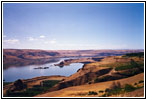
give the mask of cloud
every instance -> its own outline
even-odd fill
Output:
[[[17,39],[7,39],[9,40],[4,40],[4,43],[15,44],[15,43],[19,43],[19,40]]]
[[[28,37],[29,42],[30,41],[33,41],[38,40],[42,38],[46,38],[44,37],[46,36],[42,35],[37,38],[32,37]]]
[[[40,38],[45,38],[45,36],[43,35],[41,35]]]
[[[29,41],[33,41],[37,40],[37,38],[29,37],[28,36]]]
[[[54,40],[52,40],[51,39],[50,44],[55,44],[57,42],[54,38]]]
[[[58,42],[54,39],[52,40],[43,42],[46,44],[56,44]]]

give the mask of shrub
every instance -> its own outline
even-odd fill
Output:
[[[141,80],[140,79],[139,83],[143,83],[145,81]]]
[[[25,88],[27,88],[27,86],[28,85],[24,84],[22,80],[18,79],[18,80],[14,82],[15,90],[21,90]]]
[[[106,87],[105,92],[110,92],[110,90],[111,89],[107,88]]]
[[[108,96],[120,94],[126,92],[130,92],[143,87],[144,86],[139,87],[135,87],[131,85],[127,84],[126,84],[124,88],[122,88],[118,86],[114,88],[111,89],[107,88],[106,87],[105,94],[102,95],[103,97]],[[114,83],[112,83],[116,85],[115,86],[117,85]]]
[[[124,91],[129,92],[134,91],[136,88],[134,86],[127,84],[126,84],[124,88]]]
[[[121,88],[121,84],[118,80],[117,82],[117,87],[120,88]]]
[[[117,86],[115,82],[113,82],[110,87],[110,89],[114,89],[118,87]]]
[[[47,80],[42,82],[43,84],[43,86],[37,85],[35,85],[31,88],[27,88],[25,91],[13,92],[9,90],[8,89],[5,96],[10,97],[29,97],[34,96],[41,93],[46,91],[50,88],[52,87],[60,81],[54,80]],[[20,83],[22,84],[23,83],[19,82]]]
[[[108,95],[104,94],[103,93],[102,97],[106,97]]]
[[[137,85],[137,83],[134,83],[134,85]]]
[[[87,83],[89,84],[93,83],[91,82],[91,81]]]
[[[120,88],[116,87],[118,88],[113,89],[112,88],[108,94],[109,96],[113,94],[113,95],[120,94],[122,92],[122,88]]]
[[[131,57],[143,57],[144,56],[144,52],[141,52],[137,53],[129,53],[124,56]]]
[[[56,80],[47,80],[43,81],[43,86],[46,87],[51,87],[58,83],[60,81]]]
[[[94,83],[100,82],[99,81],[99,79],[97,78],[95,78]]]
[[[94,91],[89,91],[88,95],[98,95],[98,93]]]
[[[103,90],[99,90],[99,93],[103,93],[104,91]]]
[[[144,63],[142,62],[136,62],[133,60],[132,60],[128,63],[127,63],[120,65],[115,68],[116,71],[125,70],[129,69],[138,68],[143,72],[144,70],[144,66],[143,68]]]
[[[121,85],[119,81],[117,82],[114,81],[110,87],[110,89],[122,88],[121,87]]]

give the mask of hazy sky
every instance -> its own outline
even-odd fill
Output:
[[[144,4],[142,3],[84,3],[3,3],[3,40],[4,48],[35,49],[93,49],[144,49]]]

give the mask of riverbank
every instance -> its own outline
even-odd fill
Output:
[[[88,57],[84,58],[73,59],[69,59],[59,62],[61,63],[55,64],[53,65],[58,66],[60,66],[61,67],[69,65],[73,63],[81,63],[85,64],[92,63],[99,61],[100,61],[105,57]]]
[[[4,49],[3,52],[3,68],[6,69],[10,67],[17,66],[35,65],[45,64],[50,62],[54,62],[58,61],[55,59],[60,58],[78,57],[97,57],[104,56],[102,57],[111,56],[119,56],[128,53],[142,52],[145,51],[141,49],[139,50],[41,50],[25,49]]]
[[[112,56],[106,57],[102,59],[99,61],[93,62],[86,64],[75,73],[68,77],[66,77],[62,78],[62,80],[51,88],[50,88],[45,92],[38,95],[36,95],[41,97],[43,96],[47,97],[66,96],[68,97],[73,96],[77,97],[82,96],[87,96],[91,97],[96,96],[115,96],[116,94],[121,96],[122,94],[120,93],[124,93],[129,91],[132,92],[137,93],[134,91],[141,91],[140,97],[141,96],[142,98],[144,92],[142,88],[144,87],[144,53],[140,53],[134,54],[128,54],[121,56]],[[98,95],[97,91],[102,91],[97,88],[97,87],[102,87],[103,85],[103,89],[102,90],[104,94]],[[135,96],[131,94],[133,93],[126,95],[123,96],[130,96],[128,95]],[[42,77],[38,79],[42,80],[44,78]],[[71,88],[70,92],[66,91]],[[85,86],[86,86],[85,89],[81,88]],[[70,62],[74,61],[75,60],[70,60]],[[77,89],[73,87],[78,87],[78,89]],[[39,84],[40,83],[41,85],[41,82],[37,83]],[[96,87],[96,88],[92,88],[92,87]],[[106,91],[109,90],[111,91]],[[108,84],[109,82],[109,86]],[[112,88],[111,86],[112,84]],[[131,87],[131,91],[130,89]]]
[[[82,68],[83,64],[81,63],[73,63],[65,67],[55,66],[53,65],[56,64],[69,58],[62,58],[60,59],[56,62],[49,63],[41,65],[33,65],[25,66],[15,67],[15,66],[4,70],[3,73],[3,79],[7,82],[12,82],[18,79],[26,79],[35,77],[40,76],[50,76],[54,75],[69,76],[72,74],[76,73],[78,69]]]

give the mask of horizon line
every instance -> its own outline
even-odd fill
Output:
[[[146,50],[144,49],[25,49],[11,48],[3,48],[3,51],[5,49],[9,50],[7,49],[16,50],[52,50],[56,51],[61,50],[72,50],[70,51],[74,50],[72,51],[77,50]]]

